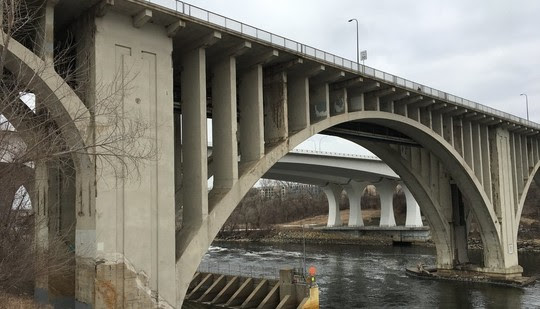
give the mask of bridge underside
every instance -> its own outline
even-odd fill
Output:
[[[503,277],[521,276],[516,245],[518,226],[526,192],[540,164],[538,129],[473,106],[465,106],[420,85],[411,88],[400,78],[361,73],[299,51],[292,50],[141,1],[127,0],[84,2],[62,0],[45,2],[33,42],[2,41],[0,51],[6,55],[5,68],[28,84],[41,108],[48,110],[68,150],[64,154],[73,174],[61,191],[61,199],[47,198],[59,186],[57,174],[66,171],[37,160],[34,196],[40,215],[52,221],[65,213],[64,226],[75,225],[75,229],[65,230],[75,248],[74,288],[64,292],[52,289],[46,277],[39,285],[45,291],[57,291],[46,297],[63,300],[72,297],[82,306],[101,308],[124,307],[180,307],[197,266],[218,231],[245,194],[280,158],[312,135],[323,131],[356,142],[376,154],[398,174],[419,204],[428,221],[437,249],[437,268],[454,269],[467,262],[467,225],[474,216],[484,242],[483,263],[477,270]],[[72,40],[73,48],[66,54],[80,69],[77,76],[79,84],[67,83],[52,68],[53,50]],[[208,161],[207,116],[212,117],[213,155]],[[59,232],[63,227],[49,225],[41,226],[42,235]],[[212,191],[208,190],[208,175],[215,177]],[[45,248],[48,237],[38,237]]]

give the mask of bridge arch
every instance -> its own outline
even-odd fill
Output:
[[[274,164],[291,150],[309,137],[339,124],[358,121],[382,125],[404,133],[435,154],[447,166],[447,170],[471,205],[479,223],[484,244],[484,265],[493,269],[503,269],[505,263],[499,240],[499,233],[496,225],[497,219],[487,196],[483,192],[482,187],[457,151],[445,140],[429,128],[407,117],[386,112],[374,111],[363,111],[333,116],[311,125],[269,149],[261,160],[251,163],[250,167],[241,175],[229,191],[214,190],[209,193],[209,214],[197,225],[186,224],[177,234],[177,276],[190,279],[207,249],[224,223],[246,193]],[[397,174],[404,178],[415,198],[422,201],[427,201],[423,209],[431,226],[435,226],[434,238],[437,243],[438,265],[442,268],[450,268],[454,265],[451,239],[448,221],[438,203],[431,195],[429,190],[412,171],[403,165],[398,158],[386,153],[387,149],[368,143],[362,144],[388,162],[389,166],[395,170]],[[190,280],[180,280],[178,298],[182,300]]]
[[[42,101],[42,102],[59,129],[67,146],[73,150],[85,150],[84,136],[90,128],[90,119],[89,110],[62,77],[56,73],[52,64],[45,61],[39,57],[26,47],[14,39],[10,39],[8,45],[4,47],[4,41],[0,42],[0,50],[5,53],[6,57],[4,65],[21,83],[28,87],[35,93],[37,98],[48,98]],[[89,168],[90,156],[84,151],[77,151],[72,153],[72,159],[79,168]]]

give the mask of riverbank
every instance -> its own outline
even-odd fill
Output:
[[[246,231],[242,230],[222,232],[216,237],[215,241],[222,242],[248,242],[271,243],[303,243],[305,238],[306,244],[315,244],[319,245],[330,244],[369,246],[377,245],[390,246],[395,244],[394,239],[388,236],[382,235],[362,235],[309,228],[302,230],[302,227],[293,227],[273,226],[272,228]],[[523,251],[540,252],[540,239],[518,239],[518,250]],[[482,243],[479,235],[473,235],[468,240],[469,249],[482,249]],[[419,242],[411,242],[410,244],[419,246],[434,247],[434,243],[431,240]]]

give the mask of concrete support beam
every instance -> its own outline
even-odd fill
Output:
[[[259,304],[263,301],[264,297],[268,294],[269,284],[268,280],[264,279],[262,279],[259,283],[254,289],[252,293],[247,297],[240,307],[241,308],[251,308],[258,307]]]
[[[261,65],[255,65],[240,74],[239,94],[240,131],[240,143],[239,145],[241,158],[241,162],[249,162],[259,160],[264,154],[264,129],[263,106],[263,70]]]
[[[391,181],[387,180],[383,180],[379,183],[375,184],[380,197],[381,208],[380,225],[382,227],[392,227],[396,225],[393,207],[393,196],[395,188],[395,184]]]
[[[474,171],[477,178],[482,184],[484,183],[483,174],[483,170],[482,153],[481,144],[480,125],[476,123],[471,123],[472,129],[471,135],[472,137],[472,143],[473,161]]]
[[[257,309],[272,309],[276,308],[280,301],[280,294],[279,296],[280,288],[280,284],[278,281],[270,290],[266,296],[257,307]]]
[[[221,32],[216,31],[212,31],[212,32],[204,36],[205,37],[198,38],[194,40],[183,45],[182,50],[185,52],[192,52],[193,50],[200,49],[205,49],[213,45],[219,41],[220,39],[221,41],[222,36]],[[206,52],[205,50],[205,54],[206,56]]]
[[[184,29],[186,25],[185,21],[181,20],[174,22],[167,26],[167,36],[173,38],[175,37],[178,32],[182,29]]]
[[[210,286],[203,294],[198,300],[200,302],[209,302],[213,300],[226,285],[227,283],[227,279],[225,275],[219,275],[213,282]]]
[[[35,53],[41,58],[48,63],[52,64],[54,60],[54,12],[55,7],[59,0],[46,0],[40,8],[42,12],[39,16],[39,21],[36,33],[35,44]],[[0,15],[0,19],[4,19],[1,17],[4,15]]]
[[[201,48],[197,48],[183,55],[182,64],[184,69],[182,73],[182,113],[183,119],[182,123],[183,141],[183,165],[184,179],[188,179],[191,181],[186,181],[183,187],[185,192],[191,193],[183,195],[183,221],[195,225],[201,222],[208,214],[207,162],[207,146],[206,91],[206,68],[205,49]]]
[[[405,195],[407,211],[406,212],[406,219],[405,226],[410,227],[419,227],[423,226],[420,209],[418,203],[414,198],[408,187],[403,184],[401,184],[402,189]]]
[[[286,139],[288,135],[288,126],[287,81],[287,76],[285,72],[281,71],[272,75],[266,75],[264,81],[264,130],[264,139],[267,145],[271,145]]]
[[[453,146],[459,154],[463,157],[464,155],[464,147],[463,128],[463,124],[461,119],[457,118],[453,118]]]
[[[175,193],[175,215],[178,217],[182,209],[183,198],[182,181],[183,177],[182,168],[182,114],[174,112],[174,179],[175,187],[174,185]]]
[[[309,81],[308,77],[297,75],[289,76],[287,85],[288,101],[288,112],[289,132],[297,132],[308,127],[310,123],[309,89]]]
[[[212,128],[213,132],[214,184],[214,188],[220,189],[231,188],[238,179],[238,166],[237,115],[236,70],[236,58],[229,56],[218,63],[213,67],[212,92],[212,103],[213,109],[212,116],[213,124]]]
[[[475,168],[475,167],[473,159],[474,157],[473,134],[472,126],[471,122],[467,121],[463,121],[462,123],[463,133],[463,154],[465,161],[474,172]]]
[[[240,286],[227,302],[226,302],[224,306],[227,307],[231,307],[238,306],[242,305],[245,300],[246,300],[248,296],[250,296],[254,289],[255,281],[254,283],[255,280],[251,278],[247,278]]]
[[[342,190],[343,190],[341,186],[336,184],[329,184],[322,188],[327,197],[329,207],[329,211],[327,225],[328,227],[332,227],[341,226],[342,224],[339,207],[341,196]]]
[[[211,302],[211,304],[221,304],[226,303],[239,288],[240,281],[238,277],[235,276],[228,279],[227,283]]]
[[[271,50],[255,55],[251,55],[248,57],[246,56],[247,59],[243,59],[239,62],[238,71],[240,72],[246,70],[250,70],[252,66],[260,65],[264,65],[271,62],[276,59],[277,59],[279,55],[279,51],[277,50]]]
[[[450,143],[450,145],[454,146],[454,129],[453,118],[448,116],[443,116],[443,133],[442,135],[446,141]]]
[[[133,17],[133,26],[136,28],[140,28],[150,21],[153,15],[152,11],[148,9],[144,9],[138,13],[134,16]]]
[[[193,300],[197,299],[202,296],[203,293],[205,292],[207,287],[211,285],[214,281],[214,275],[209,273],[204,275],[204,276],[194,289],[188,294],[186,295],[186,299]]]
[[[480,146],[481,152],[482,170],[482,174],[484,189],[489,199],[493,202],[492,192],[491,177],[491,157],[490,148],[491,150],[490,142],[489,129],[487,126],[479,125],[480,137]]]
[[[348,185],[344,186],[348,196],[349,200],[350,210],[348,227],[364,226],[361,209],[361,202],[362,196],[366,186],[366,183],[362,183],[354,181],[351,181]]]
[[[491,171],[492,177],[493,199],[493,203],[495,210],[500,226],[500,235],[501,247],[503,256],[496,260],[487,259],[483,262],[487,268],[501,268],[510,273],[521,273],[522,269],[518,264],[517,249],[516,245],[517,241],[516,226],[519,222],[515,220],[515,207],[514,188],[511,177],[512,171],[510,156],[511,146],[509,132],[500,128],[495,128],[490,133]]]
[[[424,125],[429,128],[431,128],[433,127],[431,110],[427,109],[429,108],[423,107],[425,108],[420,108],[420,122]]]

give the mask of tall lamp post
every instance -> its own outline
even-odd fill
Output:
[[[359,58],[359,25],[358,20],[355,18],[348,20],[348,22],[356,21],[356,33],[357,41],[356,48],[357,52],[356,55],[358,67],[360,65],[359,62],[360,61]]]
[[[527,94],[523,93],[519,95],[521,96],[525,96],[526,100],[526,106],[527,120],[529,120],[529,115],[528,102],[528,98]]]

